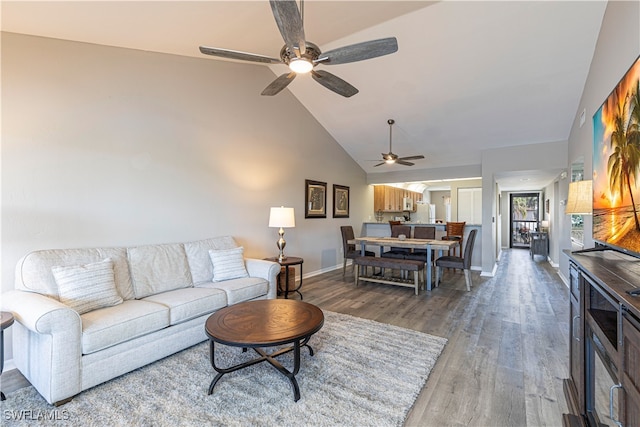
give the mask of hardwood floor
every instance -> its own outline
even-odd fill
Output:
[[[415,296],[411,288],[364,282],[356,289],[349,267],[344,278],[341,269],[304,280],[302,290],[305,300],[326,310],[349,314],[445,337],[449,341],[407,419],[406,426],[562,426],[562,413],[568,411],[562,389],[562,379],[568,377],[568,290],[552,267],[538,257],[532,261],[527,250],[504,250],[495,278],[483,278],[476,271],[472,274],[474,286],[471,292],[466,292],[464,277],[460,270],[445,270],[443,282],[439,288]],[[7,393],[28,384],[15,369],[2,375],[2,389]]]
[[[343,279],[341,270],[304,280],[303,291],[305,300],[325,309],[396,325],[448,338],[448,343],[406,421],[406,426],[562,426],[562,413],[568,411],[562,389],[562,379],[568,377],[568,290],[552,267],[538,257],[532,261],[527,250],[504,250],[495,278],[484,278],[473,272],[474,289],[468,293],[465,288],[464,276],[460,270],[445,270],[443,282],[439,288],[416,297],[411,289],[370,283],[355,287],[350,273]]]

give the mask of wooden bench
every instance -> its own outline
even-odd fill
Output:
[[[424,276],[425,262],[421,261],[376,257],[365,257],[361,256],[354,259],[354,263],[359,268],[356,268],[355,282],[357,287],[361,279],[367,281],[415,288],[415,294],[418,295],[420,286],[420,271]],[[413,280],[409,279],[396,278],[392,277],[386,277],[383,275],[366,275],[367,267],[373,267],[372,270],[376,267],[381,268],[383,272],[386,269],[392,269],[409,272],[413,271]],[[365,267],[365,274],[361,274],[361,267]]]

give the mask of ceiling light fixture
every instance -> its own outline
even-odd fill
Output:
[[[288,64],[291,71],[296,72],[294,73],[302,74],[310,72],[313,68],[313,64],[308,60],[304,58],[292,58]]]
[[[388,119],[387,122],[389,126],[389,153],[382,153],[382,160],[383,161],[373,166],[376,167],[385,164],[391,165],[396,164],[408,166],[412,166],[415,164],[407,160],[421,159],[425,159],[423,155],[419,155],[406,157],[401,157],[396,154],[392,153],[392,127],[395,122],[396,121],[392,119]]]

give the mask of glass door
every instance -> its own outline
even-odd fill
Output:
[[[510,219],[511,236],[510,247],[515,248],[530,248],[530,232],[537,230],[539,219],[539,193],[512,193],[510,196]]]

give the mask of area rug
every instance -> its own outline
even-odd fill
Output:
[[[224,376],[217,384],[212,395],[207,395],[208,386],[214,375],[209,359],[209,345],[205,342],[81,393],[70,402],[57,408],[50,405],[30,386],[9,394],[2,404],[2,425],[137,426],[371,426],[401,426],[447,341],[443,338],[352,316],[325,311],[325,325],[309,341],[316,354],[312,358],[305,347],[301,352],[301,368],[297,378],[301,392],[301,400],[294,402],[290,381],[265,362]],[[255,357],[255,352],[222,346],[216,348],[216,360],[233,364]],[[292,367],[293,361],[291,352],[278,358],[287,367]]]

